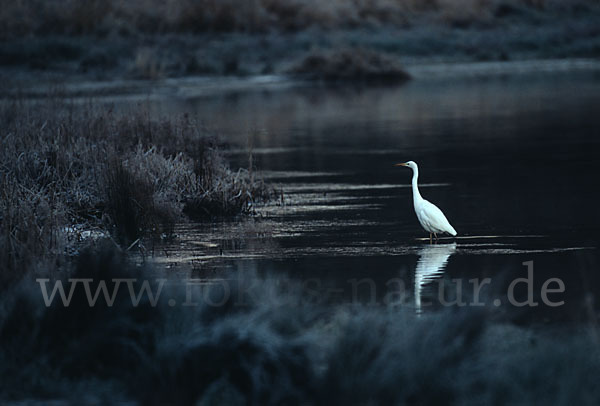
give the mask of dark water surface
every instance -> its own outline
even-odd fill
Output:
[[[264,178],[281,189],[283,198],[257,209],[258,215],[241,222],[183,225],[178,229],[179,240],[163,248],[160,259],[175,269],[193,269],[192,277],[213,278],[226,269],[273,271],[286,274],[305,282],[307,287],[335,300],[379,303],[406,295],[403,300],[420,312],[441,307],[444,300],[461,294],[464,302],[473,303],[473,279],[491,278],[481,290],[480,300],[503,315],[529,322],[589,320],[599,307],[600,279],[598,275],[597,227],[600,223],[598,177],[600,173],[600,75],[592,73],[547,73],[488,78],[417,79],[401,87],[372,87],[368,88],[304,86],[279,90],[248,91],[208,97],[170,97],[150,103],[157,113],[188,112],[199,116],[234,147],[228,155],[234,167],[248,167],[249,154]],[[458,239],[443,238],[437,246],[431,247],[413,212],[410,184],[411,170],[391,165],[412,159],[420,165],[421,194],[439,206],[459,233]],[[527,277],[526,261],[533,261],[533,299],[540,305],[519,307],[508,304],[508,287],[515,278]],[[551,301],[565,303],[554,308],[541,303],[541,287],[548,278],[561,278],[565,292],[547,294]],[[516,299],[524,301],[528,292],[524,282],[515,287]],[[557,280],[547,287],[558,288]]]

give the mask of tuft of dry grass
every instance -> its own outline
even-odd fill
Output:
[[[15,181],[9,173],[0,173],[0,285],[4,286],[20,278],[23,272],[28,269],[35,269],[49,261],[56,260],[65,249],[67,241],[60,228],[60,224],[64,224],[67,218],[66,211],[57,193],[47,188],[30,188]]]
[[[152,216],[156,214],[154,210],[153,190],[148,181],[141,176],[135,174],[125,168],[122,162],[115,160],[108,167],[105,174],[107,213],[111,224],[113,224],[116,231],[116,235],[126,244],[135,240],[148,228],[153,229]]]
[[[197,178],[193,195],[186,201],[184,212],[193,219],[200,219],[213,217],[219,213],[234,215],[238,213],[250,213],[253,209],[252,203],[256,200],[267,200],[273,191],[261,180],[256,180],[248,170],[241,168],[237,171],[232,171],[226,163],[221,155],[214,150],[207,150],[203,159],[195,162],[194,172]]]

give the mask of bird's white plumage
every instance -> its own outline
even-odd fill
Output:
[[[430,233],[447,233],[455,237],[457,233],[441,210],[432,203],[422,198],[418,188],[418,177],[419,173],[417,164],[413,161],[408,162],[400,165],[409,167],[413,170],[412,185],[413,201],[415,212],[420,223],[425,230]]]
[[[454,236],[456,232],[440,209],[429,201],[422,199],[420,203],[415,205],[415,212],[420,223],[426,231],[433,233],[440,233],[445,232]]]

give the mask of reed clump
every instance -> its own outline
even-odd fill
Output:
[[[232,170],[222,155],[222,144],[188,116],[154,119],[143,109],[127,114],[117,114],[110,109],[96,106],[80,107],[57,100],[42,103],[24,103],[20,101],[4,104],[0,109],[0,138],[3,147],[0,151],[0,259],[3,269],[0,278],[10,279],[39,260],[57,261],[63,255],[77,252],[76,230],[93,229],[111,236],[122,244],[129,244],[140,238],[163,238],[172,234],[174,224],[190,219],[205,220],[251,212],[254,202],[269,198],[269,188],[244,169]]]

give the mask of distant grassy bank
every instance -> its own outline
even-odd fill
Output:
[[[518,19],[540,26],[572,17],[592,17],[590,13],[598,12],[599,3],[595,0],[336,0],[325,1],[311,0],[137,0],[130,1],[110,0],[24,0],[18,1],[0,0],[0,34],[3,38],[53,34],[82,35],[91,34],[99,36],[116,35],[129,36],[141,33],[164,33],[237,32],[257,33],[275,30],[290,32],[297,32],[316,27],[329,30],[363,27],[374,29],[384,26],[402,28],[427,25],[486,28],[514,23]]]
[[[593,0],[427,0],[376,0],[372,1],[342,0],[324,2],[307,0],[192,0],[170,1],[146,0],[122,2],[114,1],[54,1],[26,0],[18,2],[0,0],[0,68],[13,77],[26,73],[54,73],[71,79],[78,76],[89,78],[134,78],[153,79],[191,75],[231,75],[297,73],[299,67],[313,66],[316,71],[302,72],[313,77],[322,77],[319,66],[307,64],[315,55],[334,54],[341,49],[358,49],[381,54],[390,66],[413,60],[470,61],[540,58],[593,57],[600,55],[600,2]],[[361,69],[366,67],[361,60],[351,61]]]
[[[42,104],[33,104],[17,101],[0,106],[0,257],[0,280],[4,281],[19,277],[23,272],[49,262],[59,266],[61,261],[77,251],[85,237],[91,233],[108,236],[124,248],[135,241],[168,237],[172,232],[174,223],[192,219],[196,220],[235,215],[251,211],[253,202],[268,197],[269,189],[246,169],[232,170],[219,151],[224,147],[189,116],[155,118],[142,108],[129,115],[113,113],[109,108],[72,106],[61,100],[51,100]]]

